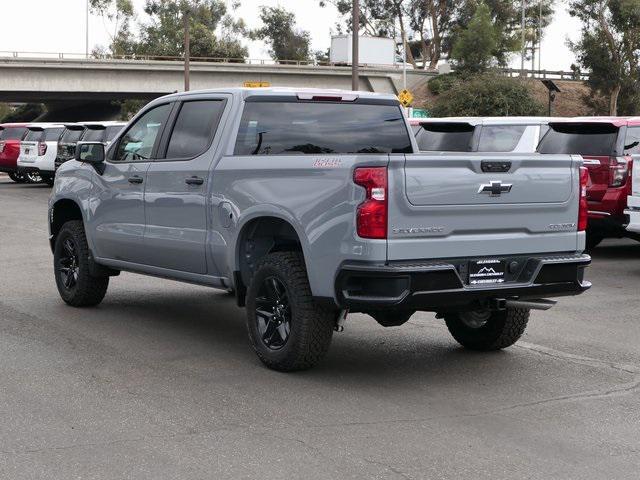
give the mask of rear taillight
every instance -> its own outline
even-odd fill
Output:
[[[628,179],[631,165],[631,157],[615,157],[611,159],[610,167],[610,178],[609,187],[619,187],[624,185]]]
[[[2,153],[5,147],[5,143],[4,141],[0,141],[0,153]]]
[[[580,167],[580,195],[579,202],[578,225],[577,231],[584,231],[587,229],[588,217],[587,188],[589,180],[589,173],[587,167]]]
[[[387,238],[387,219],[388,215],[387,200],[387,167],[362,167],[355,169],[354,176],[354,182],[358,185],[364,187],[366,191],[366,196],[365,201],[358,206],[356,215],[357,235],[363,238],[382,239]]]
[[[41,156],[45,155],[47,150],[47,146],[45,142],[39,142],[38,145],[38,155]]]

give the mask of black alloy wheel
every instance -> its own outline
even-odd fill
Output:
[[[271,350],[279,350],[286,344],[290,336],[292,315],[286,288],[279,279],[274,276],[267,276],[258,289],[258,295],[255,300],[256,304],[256,317],[257,329],[263,344]]]
[[[62,245],[62,251],[58,260],[58,264],[56,268],[58,269],[63,286],[68,291],[72,291],[78,283],[79,273],[79,263],[78,248],[72,237],[64,238]]]

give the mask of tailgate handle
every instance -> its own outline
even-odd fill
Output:
[[[482,171],[486,173],[504,173],[509,171],[511,167],[511,162],[505,161],[481,161],[481,167]]]

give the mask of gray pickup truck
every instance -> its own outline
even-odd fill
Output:
[[[568,155],[462,153],[420,153],[396,97],[360,92],[233,88],[168,95],[145,106],[109,146],[95,142],[79,142],[75,160],[60,166],[49,205],[49,228],[56,283],[63,301],[75,307],[97,305],[104,297],[111,277],[124,270],[234,291],[239,306],[246,306],[250,341],[260,359],[271,368],[286,371],[310,368],[326,354],[334,330],[341,330],[348,312],[364,312],[386,327],[404,324],[415,311],[435,311],[461,345],[475,350],[495,350],[513,345],[524,332],[531,309],[548,309],[554,302],[549,297],[581,294],[591,285],[582,276],[591,258],[584,253],[586,214],[585,182],[580,157]]]

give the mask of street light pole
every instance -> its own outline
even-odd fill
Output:
[[[189,13],[186,9],[183,14],[184,27],[184,57],[184,90],[189,92],[190,86],[190,34],[189,17]]]
[[[359,90],[359,19],[360,15],[359,4],[359,0],[353,0],[352,15],[352,90],[356,91]]]

